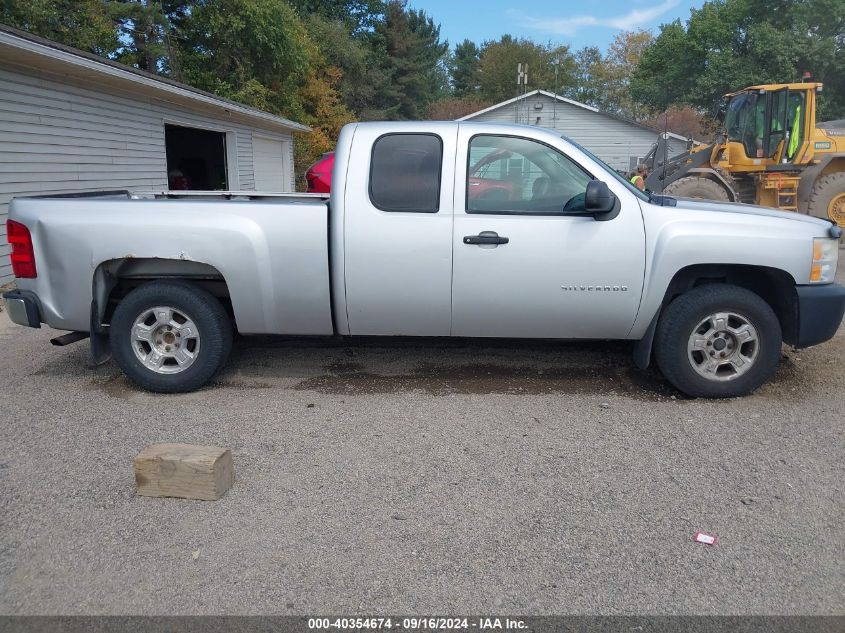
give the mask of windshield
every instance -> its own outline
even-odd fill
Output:
[[[640,190],[627,179],[619,174],[618,172],[594,154],[567,136],[563,135],[562,138],[580,150],[585,154],[598,163],[611,175],[639,198],[645,201],[651,200],[648,194]]]

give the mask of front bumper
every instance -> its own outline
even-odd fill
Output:
[[[36,296],[31,292],[20,290],[13,290],[3,294],[3,296],[10,319],[16,324],[36,328],[41,328],[41,317],[39,305]]]
[[[803,348],[818,344],[828,340],[834,336],[845,314],[845,287],[838,284],[828,284],[816,286],[796,286],[798,301],[798,336],[794,347]]]

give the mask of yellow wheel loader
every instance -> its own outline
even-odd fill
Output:
[[[824,84],[808,82],[751,86],[741,91],[725,95],[713,111],[723,128],[715,143],[692,148],[684,154],[669,157],[667,139],[662,135],[645,160],[650,172],[646,180],[646,189],[672,196],[744,202],[804,213],[830,220],[845,227],[845,120],[816,124],[816,100]]]

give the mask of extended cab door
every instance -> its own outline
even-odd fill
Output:
[[[453,245],[452,334],[458,336],[554,338],[625,338],[636,318],[643,283],[645,240],[641,210],[636,195],[576,148],[551,134],[538,130],[536,138],[504,135],[491,126],[461,125],[459,132]],[[606,182],[622,203],[617,216],[603,222],[581,215],[587,182],[595,177]]]
[[[451,320],[452,224],[455,156],[457,128],[454,124],[403,124],[358,125],[352,143],[352,152],[345,180],[344,207],[345,293],[349,333],[355,335],[392,335],[449,336]]]

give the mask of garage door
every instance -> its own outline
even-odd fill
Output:
[[[286,185],[287,179],[285,153],[286,148],[284,141],[255,136],[253,140],[255,187],[256,191],[279,192],[290,190]]]

